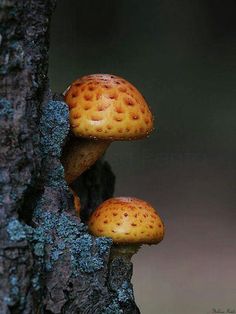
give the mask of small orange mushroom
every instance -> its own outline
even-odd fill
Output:
[[[69,107],[71,130],[74,135],[65,147],[62,158],[62,162],[65,170],[65,178],[69,185],[83,172],[89,168],[97,159],[101,157],[112,141],[123,140],[133,140],[147,137],[153,129],[153,118],[149,108],[145,100],[141,94],[132,84],[120,77],[107,74],[92,74],[81,78],[72,83],[64,93],[65,101]],[[79,141],[75,137],[83,138],[84,139]]]
[[[131,197],[115,197],[107,200],[103,203],[94,211],[89,220],[88,226],[91,233],[96,236],[103,236],[112,238],[114,244],[113,251],[113,255],[122,254],[129,258],[137,251],[142,244],[157,244],[164,238],[164,225],[161,219],[153,207],[148,203],[139,199]]]

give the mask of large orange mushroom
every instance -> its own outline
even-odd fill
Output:
[[[141,94],[132,84],[120,77],[114,75],[104,74],[93,74],[81,78],[72,83],[64,93],[65,101],[69,107],[70,123],[72,132],[74,135],[65,147],[62,158],[62,162],[64,166],[66,181],[70,184],[83,172],[89,168],[97,159],[101,157],[112,141],[122,140],[133,140],[147,137],[153,129],[153,116],[144,98]]]
[[[153,207],[148,203],[139,199],[131,197],[117,197],[106,200],[92,214],[88,222],[89,230],[94,236],[103,236],[112,238],[114,244],[112,254],[114,256],[122,254],[129,258],[137,251],[142,244],[157,244],[164,238],[164,225],[161,219]]]

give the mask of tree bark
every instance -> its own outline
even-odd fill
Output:
[[[107,238],[95,238],[88,233],[86,225],[76,216],[72,195],[64,180],[64,173],[60,160],[61,152],[69,133],[68,107],[60,100],[53,100],[50,90],[47,75],[50,19],[55,6],[55,0],[0,0],[0,157],[0,313],[115,313],[140,313],[134,301],[131,279],[132,273],[132,263],[121,256],[109,262],[111,240]],[[81,176],[74,186],[81,198],[83,222],[85,221],[98,204],[113,195],[115,178],[108,164],[100,160],[89,170]]]

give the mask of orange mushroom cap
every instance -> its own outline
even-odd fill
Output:
[[[81,78],[72,83],[65,92],[65,102],[68,104],[70,112],[70,120],[72,131],[76,136],[90,138],[108,140],[125,140],[142,138],[147,136],[153,130],[153,118],[149,108],[145,100],[141,94],[132,84],[120,77],[107,74],[92,74]]]
[[[161,219],[153,207],[145,201],[136,198],[126,197],[119,197],[113,198],[107,200],[103,203],[94,211],[89,220],[89,229],[92,234],[96,236],[100,236],[111,237],[115,243],[130,244],[154,244],[160,242],[164,236],[164,226]]]

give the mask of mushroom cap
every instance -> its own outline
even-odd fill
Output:
[[[100,236],[111,237],[115,243],[130,244],[155,244],[161,241],[164,236],[164,226],[161,219],[153,207],[145,201],[136,198],[128,197],[119,197],[113,198],[107,200],[103,203],[94,211],[89,220],[88,226],[91,233],[96,236]]]
[[[65,92],[65,102],[68,104],[70,112],[70,122],[72,131],[75,136],[98,139],[111,140],[126,140],[137,139],[145,137],[153,130],[153,118],[149,108],[144,98],[141,94],[132,84],[120,77],[114,75],[104,74],[92,74],[81,78],[72,83]]]

